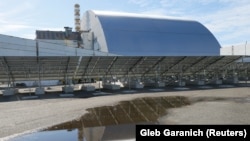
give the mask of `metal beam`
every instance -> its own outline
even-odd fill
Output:
[[[85,76],[90,64],[90,62],[91,62],[93,57],[90,57],[86,66],[82,75],[83,78]]]
[[[64,77],[66,81],[65,82],[66,86],[68,84],[67,80],[68,82],[68,70],[69,66],[70,58],[69,56],[67,60],[67,65],[65,71]]]
[[[241,56],[236,57],[235,59],[233,59],[226,63],[221,66],[220,69],[225,70],[226,67],[229,67],[227,66],[238,60],[243,57]],[[209,72],[208,75],[212,73],[210,72]]]
[[[136,66],[144,61],[146,57],[141,57],[127,70],[129,71],[125,74],[127,74],[133,70]]]
[[[8,66],[8,62],[6,58],[7,57],[3,57],[3,66],[4,64],[7,70],[8,77],[12,79],[12,82],[16,81],[15,80],[12,72],[9,65]],[[10,84],[10,79],[9,82]]]
[[[80,65],[82,61],[82,56],[80,56],[77,63],[76,69],[75,69],[73,78],[74,80],[77,75]]]
[[[212,65],[216,63],[222,59],[226,57],[224,56],[222,56],[220,57],[212,62],[211,61],[208,65],[204,66],[204,68],[197,70],[199,71],[197,71],[193,73],[197,73],[203,70],[204,70]]]
[[[181,62],[187,58],[185,55],[184,57],[183,57],[174,64],[168,69],[162,73],[161,72],[161,76],[168,72],[170,71],[168,70],[170,70],[180,63]]]
[[[81,62],[79,58],[71,57],[39,57],[34,57],[1,57],[0,64],[2,67],[0,76],[2,76],[1,80],[6,79],[7,81],[7,73],[9,76],[9,82],[23,79],[29,80],[28,76],[29,71],[33,81],[35,77],[37,81],[40,76],[43,80],[52,77],[60,79],[69,77],[71,80],[71,77],[86,76],[96,77],[100,75],[106,75],[110,73],[114,73],[114,71],[119,70],[116,75],[127,77],[125,76],[129,73],[134,73],[138,76],[141,76],[151,74],[158,66],[163,65],[162,69],[157,72],[157,76],[164,75],[170,73],[176,73],[181,72],[181,65],[185,66],[187,67],[183,67],[183,73],[193,73],[201,71],[207,68],[207,74],[211,73],[215,73],[222,70],[226,68],[229,70],[237,66],[234,66],[234,62],[243,56],[200,56],[195,57],[183,56],[172,57],[162,56],[157,57],[155,56],[152,57],[148,56],[133,57],[107,56],[96,56],[82,57]],[[240,61],[239,63],[245,68],[236,68],[236,71],[239,72],[247,67],[249,67],[249,63],[243,61],[243,65]],[[78,68],[82,68],[82,74],[77,73],[77,66],[84,65]],[[177,66],[180,66],[179,71]],[[136,71],[137,68],[140,71]]]
[[[224,65],[223,67],[225,67],[238,60],[241,58],[242,58],[242,56],[238,56],[240,57],[237,57]]]
[[[99,56],[93,67],[90,73],[92,73],[96,67],[96,66],[100,59],[100,58]]]
[[[37,57],[38,70],[39,84],[39,88],[41,88],[41,73],[40,75],[41,71],[41,66],[40,61],[40,57]]]
[[[145,71],[142,75],[143,78],[147,73],[148,73],[159,64],[167,57],[161,57],[151,68]]]
[[[207,58],[205,55],[204,57],[202,57],[198,60],[192,64],[191,65],[190,67],[184,70],[183,71],[184,74],[186,71],[194,66],[199,63],[203,60]]]
[[[108,74],[115,63],[117,61],[118,57],[114,57],[112,61],[108,67],[105,74],[106,76]]]

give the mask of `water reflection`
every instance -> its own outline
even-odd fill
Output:
[[[61,130],[71,132],[77,130],[77,134],[75,135],[78,141],[86,141],[121,140],[130,140],[135,138],[135,124],[145,124],[143,123],[152,124],[158,124],[157,119],[167,114],[167,108],[175,108],[190,104],[187,98],[179,96],[174,97],[152,97],[140,98],[129,101],[123,101],[114,106],[109,106],[99,107],[87,109],[88,113],[84,115],[79,119],[50,127],[45,130],[40,132],[41,133],[48,132],[63,131]],[[47,140],[51,140],[52,137],[49,136]],[[71,140],[76,140],[72,138]]]

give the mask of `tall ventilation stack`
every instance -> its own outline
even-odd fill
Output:
[[[80,5],[79,4],[75,4],[75,28],[76,32],[80,32]]]

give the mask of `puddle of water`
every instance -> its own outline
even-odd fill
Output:
[[[151,98],[153,97],[140,98],[129,101],[123,101],[114,106],[106,106],[87,109],[88,113],[84,115],[79,119],[50,127],[40,132],[15,138],[11,141],[26,141],[33,140],[31,141],[57,140],[64,141],[62,140],[81,141],[114,140],[135,140],[135,125],[147,123],[148,124],[158,124],[157,119],[167,114],[167,109],[171,108],[175,108],[183,106],[190,104],[187,98],[179,96],[173,97],[161,97]]]
[[[9,140],[14,141],[68,141],[70,140],[74,141],[78,141],[78,139],[76,135],[77,135],[77,130],[67,131],[69,130],[54,130],[56,131],[51,131],[37,132],[32,134],[28,134],[12,139]]]
[[[177,87],[173,89],[177,90],[189,90],[191,88],[183,87]]]
[[[197,88],[206,89],[212,89],[214,87],[208,86],[200,86]]]
[[[160,92],[166,90],[164,89],[148,89],[151,91],[156,92]]]
[[[232,88],[236,86],[233,85],[219,85],[220,88]]]
[[[135,90],[125,90],[121,92],[125,93],[134,93],[138,91]]]
[[[112,93],[100,92],[96,92],[92,94],[95,95],[107,95]]]

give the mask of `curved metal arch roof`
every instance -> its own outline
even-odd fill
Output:
[[[204,26],[200,23],[196,21],[184,20],[173,19],[162,17],[155,17],[126,14],[112,14],[99,11],[87,11],[95,15],[96,18],[101,25],[105,38],[105,39],[109,53],[128,56],[180,56],[184,55],[191,56],[216,56],[220,54],[220,45],[217,40],[211,32]]]

